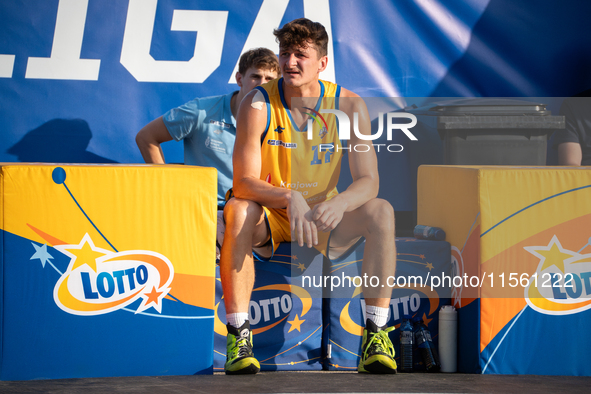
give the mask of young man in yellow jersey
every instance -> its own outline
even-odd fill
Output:
[[[362,270],[364,275],[379,277],[380,285],[363,287],[366,304],[366,319],[359,372],[382,373],[395,373],[394,349],[387,335],[393,328],[386,328],[391,292],[386,284],[388,276],[394,276],[396,259],[393,207],[386,201],[377,199],[379,184],[376,154],[370,144],[369,151],[344,148],[340,143],[335,116],[327,116],[321,128],[317,125],[308,133],[310,115],[324,109],[334,110],[337,106],[353,120],[356,112],[359,132],[366,135],[371,134],[369,114],[363,100],[353,93],[332,83],[319,80],[319,74],[326,68],[328,35],[321,24],[303,18],[292,21],[274,32],[280,46],[279,63],[284,77],[258,87],[246,96],[238,110],[236,143],[233,156],[234,171],[233,196],[225,206],[226,231],[221,255],[220,270],[228,322],[228,350],[225,368],[227,374],[256,373],[261,368],[252,351],[252,339],[248,319],[248,308],[254,283],[253,252],[261,258],[270,258],[279,242],[297,241],[300,246],[314,247],[333,257],[343,253],[364,236],[366,241]],[[339,194],[336,190],[341,156],[345,150],[348,155],[353,183]],[[363,141],[350,130],[350,147]]]

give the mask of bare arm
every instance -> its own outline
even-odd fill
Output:
[[[362,151],[358,152],[353,148],[349,154],[349,167],[352,175],[353,183],[342,193],[337,197],[341,196],[341,203],[345,202],[347,207],[346,212],[353,211],[370,200],[376,198],[379,190],[379,178],[377,161],[377,157],[372,145],[372,141],[365,141],[358,138],[352,129],[350,143],[352,147],[358,144],[366,144],[370,149],[366,152]],[[363,135],[371,135],[371,122],[365,102],[355,94],[347,90],[343,89],[344,97],[352,97],[343,101],[348,105],[344,109],[352,120],[355,112],[359,114],[359,130]]]
[[[161,116],[146,125],[140,130],[136,136],[136,142],[145,162],[148,163],[164,164],[165,162],[164,155],[161,148],[161,143],[173,140],[165,125]]]
[[[581,144],[574,142],[566,142],[558,145],[558,159],[559,165],[568,166],[580,166],[582,159],[582,153]]]
[[[319,231],[330,231],[336,227],[341,220],[345,212],[350,212],[358,208],[377,196],[379,188],[379,179],[376,154],[370,141],[364,141],[358,138],[353,130],[351,131],[350,147],[359,144],[366,144],[370,149],[366,152],[361,150],[357,152],[354,148],[349,153],[349,166],[353,180],[352,184],[343,192],[339,194],[329,201],[317,205],[314,209],[314,219]],[[353,113],[358,113],[359,118],[359,131],[363,134],[367,135],[371,134],[371,123],[365,102],[355,94],[343,88],[342,97],[347,97],[342,102],[341,110],[347,113],[350,119],[354,119]]]
[[[233,184],[234,195],[238,198],[250,200],[271,208],[284,208],[288,206],[290,198],[290,194],[288,189],[276,187],[260,179],[261,165],[261,144],[260,140],[266,124],[267,118],[266,104],[260,109],[251,106],[255,91],[253,91],[244,98],[239,108],[237,119],[237,126],[235,146],[233,154],[233,165],[234,169]]]

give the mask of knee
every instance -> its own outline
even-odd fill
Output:
[[[370,202],[368,209],[370,224],[370,228],[376,229],[382,231],[394,231],[395,227],[395,218],[394,209],[388,201],[381,199],[376,198]]]
[[[226,204],[224,208],[224,218],[227,223],[238,223],[250,225],[256,225],[256,224],[263,213],[263,208],[258,203],[248,200],[236,198],[231,198]]]

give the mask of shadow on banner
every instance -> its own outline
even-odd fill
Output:
[[[88,151],[87,148],[92,137],[92,133],[88,124],[84,119],[53,119],[30,131],[18,142],[7,150],[7,153],[17,156],[19,162],[49,162],[72,163],[117,163],[117,162]]]

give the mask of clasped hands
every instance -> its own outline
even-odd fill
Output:
[[[317,204],[311,210],[302,194],[296,191],[292,191],[290,203],[287,208],[287,212],[290,223],[292,241],[297,241],[299,246],[304,246],[304,242],[310,248],[318,244],[318,231],[329,232],[333,230],[342,220],[344,213],[344,208],[340,206],[334,199]]]

